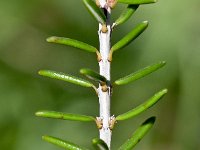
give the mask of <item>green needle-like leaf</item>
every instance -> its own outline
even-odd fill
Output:
[[[79,146],[70,142],[62,140],[61,139],[50,136],[43,136],[42,139],[48,142],[63,148],[67,150],[88,150],[84,148],[82,148]]]
[[[53,36],[48,38],[47,37],[47,42],[61,44],[70,46],[81,49],[85,51],[92,52],[96,52],[97,50],[96,48],[90,45],[83,42],[68,38],[60,37]]]
[[[133,134],[130,139],[129,139],[117,150],[132,150],[140,141],[147,133],[152,127],[155,122],[156,117],[155,119],[155,117],[152,117],[148,119],[133,133]]]
[[[107,81],[107,79],[103,76],[98,73],[93,71],[94,70],[84,68],[80,70],[80,73],[84,75],[93,80],[97,81],[101,83],[106,83]]]
[[[72,114],[59,112],[51,111],[39,111],[35,113],[36,116],[48,118],[59,119],[67,120],[76,121],[82,121],[84,122],[95,121],[95,118],[91,116],[88,116],[76,114]]]
[[[57,72],[48,70],[40,70],[39,73],[40,75],[45,76],[56,79],[61,80],[75,84],[85,87],[93,87],[94,89],[94,85],[88,81],[87,81],[83,79],[72,76],[61,72]]]
[[[127,112],[116,117],[116,119],[117,121],[124,120],[135,117],[136,116],[147,110],[147,109],[151,107],[155,104],[167,93],[167,89],[164,89],[162,90],[157,93],[152,97],[145,102],[133,109]]]
[[[126,46],[139,36],[147,27],[148,26],[148,22],[147,21],[143,21],[142,23],[138,25],[130,32],[118,42],[113,46],[112,45],[111,51],[113,52],[122,48]]]
[[[118,0],[119,3],[132,4],[148,4],[157,2],[157,0]]]
[[[116,85],[122,85],[127,84],[131,82],[135,81],[143,77],[144,77],[149,74],[157,70],[165,65],[167,63],[164,61],[157,63],[144,68],[140,70],[129,75],[119,79],[114,82]]]
[[[96,150],[109,150],[109,149],[106,143],[102,140],[98,138],[96,138],[92,140],[93,146],[94,146]]]
[[[130,5],[132,4],[128,5],[126,9],[122,12],[118,19],[117,19],[113,25],[113,26],[117,26],[117,25],[125,23],[132,15],[137,9],[139,6],[140,5]]]
[[[102,11],[101,11],[99,7],[97,7],[97,6],[93,0],[83,0],[85,6],[90,13],[99,23],[104,24],[106,23],[106,18]]]

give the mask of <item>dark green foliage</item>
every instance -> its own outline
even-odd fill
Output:
[[[162,90],[157,93],[152,97],[145,102],[133,109],[127,112],[116,117],[116,120],[124,120],[135,117],[136,116],[147,110],[147,109],[151,107],[155,104],[167,93],[167,89],[164,89]]]
[[[96,150],[109,150],[108,146],[107,145],[104,141],[98,138],[96,138],[92,140],[93,145]]]
[[[47,37],[47,42],[61,44],[74,47],[77,48],[90,52],[96,52],[97,50],[96,48],[90,45],[83,42],[68,38],[60,37],[53,36],[48,38]]]
[[[62,140],[61,139],[50,136],[43,136],[42,139],[48,142],[63,148],[67,150],[87,150],[89,149],[82,148],[79,146],[70,142]]]
[[[97,81],[101,83],[107,83],[107,79],[103,76],[98,73],[93,71],[94,70],[84,68],[80,70],[80,73],[84,75],[93,80]]]
[[[75,77],[71,75],[66,74],[61,72],[52,71],[48,70],[40,70],[39,73],[40,75],[56,79],[61,80],[72,83],[78,85],[86,87],[94,87],[94,85],[88,81],[85,80],[77,77]]]
[[[80,115],[76,114],[72,114],[59,112],[51,111],[37,111],[35,115],[39,117],[51,118],[56,119],[70,120],[73,121],[81,121],[86,122],[91,121],[95,121],[95,118],[91,116]]]
[[[115,26],[125,23],[133,14],[137,9],[139,6],[140,5],[135,5],[132,4],[128,5],[126,9],[122,12],[118,19],[114,22],[114,26]]]
[[[119,79],[114,82],[116,85],[122,85],[127,84],[134,81],[144,77],[153,72],[161,68],[162,67],[166,64],[163,60],[162,62],[157,63],[144,68],[140,70],[129,75]]]
[[[148,4],[157,2],[157,0],[118,0],[119,3],[132,4]]]
[[[114,45],[112,46],[111,51],[113,52],[123,48],[129,44],[141,34],[148,26],[148,22],[146,21],[145,21],[141,23],[134,28],[132,28],[134,29],[130,32],[119,41]]]
[[[156,117],[155,119],[155,117],[152,117],[148,119],[133,133],[133,134],[130,139],[129,139],[117,150],[132,150],[136,145],[136,144],[140,142],[140,141],[147,133],[152,127],[155,122]]]
[[[95,4],[93,0],[83,0],[84,4],[85,5],[87,9],[90,13],[99,23],[104,24],[106,23],[106,18],[102,11],[101,12],[100,8],[98,8],[96,4]]]

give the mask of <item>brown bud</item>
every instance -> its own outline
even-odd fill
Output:
[[[96,0],[96,4],[99,8],[100,7],[100,3],[99,0]]]
[[[101,31],[104,33],[106,33],[108,30],[107,26],[105,25],[107,24],[103,24],[102,27]]]
[[[102,85],[102,90],[103,92],[107,92],[108,90],[108,88],[106,84]]]
[[[112,62],[112,57],[113,53],[112,49],[111,49],[108,56],[108,61],[111,62]]]
[[[103,125],[103,121],[100,117],[96,117],[96,120],[95,121],[98,129],[102,129]]]
[[[113,116],[112,115],[109,121],[109,126],[110,130],[112,130],[117,122],[115,117]]]
[[[116,5],[117,4],[117,0],[107,0],[107,3],[109,7],[113,9]]]
[[[99,51],[98,50],[96,51],[98,63],[99,62],[102,60],[102,57]]]

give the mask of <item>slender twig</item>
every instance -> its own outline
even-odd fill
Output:
[[[110,61],[108,61],[108,59],[110,48],[111,27],[110,24],[110,16],[111,10],[108,6],[107,8],[103,8],[107,19],[106,22],[106,30],[104,30],[102,24],[99,24],[99,30],[98,32],[99,36],[100,48],[100,53],[102,58],[100,62],[99,63],[100,71],[100,75],[104,76],[109,82],[110,80]],[[100,112],[100,116],[99,120],[102,121],[102,126],[99,131],[100,133],[100,139],[102,139],[108,146],[110,148],[111,139],[111,135],[110,122],[110,95],[111,97],[110,88],[111,88],[110,85],[101,85],[100,83],[99,88],[99,96]]]

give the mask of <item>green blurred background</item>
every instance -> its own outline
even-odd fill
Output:
[[[79,75],[79,69],[85,67],[98,71],[98,65],[94,54],[86,53],[76,49],[59,45],[50,44],[45,42],[46,38],[52,35],[63,36],[81,40],[98,47],[97,23],[89,14],[84,7],[81,0],[36,0],[32,1],[20,0],[1,0],[0,3],[0,150],[59,150],[60,148],[42,141],[41,136],[46,134],[72,141],[83,146],[91,148],[91,139],[98,136],[98,132],[94,124],[90,123],[82,123],[38,118],[34,116],[34,112],[43,109],[98,116],[98,99],[91,89],[84,88],[74,85],[57,81],[47,78],[40,77],[37,73],[39,69],[49,69]],[[157,116],[157,121],[154,127],[151,131],[141,142],[135,149],[152,150],[195,150],[200,149],[200,108],[200,20],[199,16],[200,10],[200,0],[160,0],[158,4],[141,6],[129,21],[116,29],[113,34],[112,43],[115,43],[133,28],[137,24],[144,20],[148,20],[150,24],[149,28],[134,42],[122,50],[114,54],[114,59],[112,65],[112,79],[114,80],[148,65],[163,60],[167,60],[167,66],[153,74],[132,84],[127,85],[114,88],[112,100],[112,113],[117,115],[126,111],[136,106],[151,96],[156,92],[165,87],[169,89],[169,93],[154,107],[143,114],[131,120],[118,123],[113,132],[112,146],[114,150],[122,144],[145,119],[153,115]],[[119,14],[125,5],[119,5],[113,12],[113,21]]]

